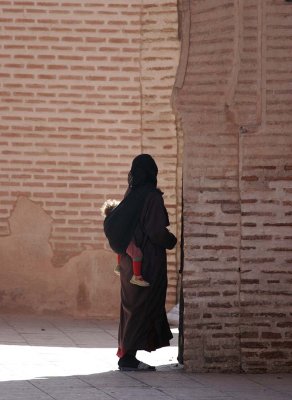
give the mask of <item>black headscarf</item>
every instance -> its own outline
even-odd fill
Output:
[[[104,231],[111,247],[116,253],[125,253],[128,246],[133,237],[142,212],[145,201],[150,192],[157,191],[157,180],[158,168],[153,158],[147,154],[141,154],[133,159],[131,169],[128,175],[128,180],[129,186],[124,198],[118,206],[114,209],[112,213],[105,218],[104,223]]]
[[[128,178],[129,187],[133,189],[137,188],[146,184],[153,184],[156,188],[157,184],[157,180],[158,168],[153,158],[148,154],[142,154],[136,157],[135,157],[132,163],[131,169],[129,173]]]

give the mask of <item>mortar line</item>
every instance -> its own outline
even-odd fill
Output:
[[[143,29],[142,25],[143,21],[143,11],[144,7],[143,0],[141,0],[140,3],[140,13],[139,17],[140,27],[140,31],[139,52],[139,83],[140,103],[140,143],[141,153],[144,153],[144,143],[143,138],[144,140],[143,127],[143,96],[142,75],[142,43]]]

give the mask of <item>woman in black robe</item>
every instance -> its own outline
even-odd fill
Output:
[[[176,237],[168,231],[169,220],[163,199],[163,194],[157,187],[157,178],[158,168],[153,158],[147,154],[142,154],[134,158],[129,175],[129,187],[123,202],[133,203],[131,209],[135,208],[136,218],[135,226],[131,228],[136,245],[141,248],[143,254],[142,271],[143,278],[150,283],[150,287],[144,288],[130,284],[132,273],[131,257],[124,253],[121,258],[121,301],[118,356],[120,357],[118,364],[120,370],[155,370],[155,368],[143,363],[136,359],[137,350],[153,351],[164,346],[169,346],[169,341],[172,336],[167,319],[165,307],[167,284],[167,266],[166,249],[172,249],[176,243]]]

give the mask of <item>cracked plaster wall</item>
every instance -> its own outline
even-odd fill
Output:
[[[8,236],[0,238],[0,294],[2,311],[47,312],[60,312],[75,315],[88,315],[113,317],[117,315],[119,307],[118,295],[119,291],[119,282],[109,265],[114,265],[115,259],[112,252],[104,250],[86,250],[71,259],[62,268],[55,268],[51,262],[53,254],[50,241],[52,218],[46,214],[40,206],[26,198],[20,196],[9,220],[10,232]]]

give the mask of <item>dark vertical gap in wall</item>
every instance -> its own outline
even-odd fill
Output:
[[[183,180],[182,183],[182,188],[181,211],[181,244],[180,271],[179,269],[180,277],[180,287],[179,310],[179,328],[178,351],[178,362],[183,365],[184,361],[183,357],[184,353],[184,303],[183,282],[183,278],[184,256],[184,210],[183,187]]]
[[[173,90],[172,99],[173,107],[177,115],[179,114],[175,103],[176,96],[178,92],[183,86],[188,62],[190,38],[191,19],[190,8],[190,0],[177,0],[178,22],[178,37],[181,42],[181,47],[180,58]],[[184,258],[184,197],[183,184],[184,164],[183,160],[184,156],[184,145],[182,145],[182,180],[181,203],[181,235],[180,268],[179,272],[180,276],[179,307],[179,328],[178,351],[178,362],[182,364],[184,363],[184,293],[183,280]],[[183,129],[182,134],[183,136]]]

